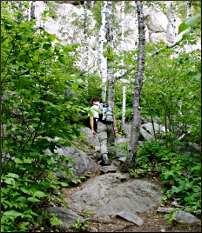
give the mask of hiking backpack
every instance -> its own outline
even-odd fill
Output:
[[[113,112],[111,106],[107,105],[109,104],[104,103],[102,105],[101,103],[100,110],[101,108],[101,113],[99,117],[99,120],[104,123],[113,123]]]

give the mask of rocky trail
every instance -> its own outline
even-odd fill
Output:
[[[165,220],[165,213],[159,211],[161,204],[161,181],[156,177],[151,177],[135,179],[130,177],[128,173],[123,173],[118,169],[121,162],[120,157],[113,159],[110,166],[100,166],[98,160],[98,143],[95,138],[92,138],[88,129],[83,129],[84,137],[83,139],[85,143],[80,143],[74,147],[62,148],[58,149],[62,154],[73,157],[77,163],[72,167],[76,176],[88,176],[86,180],[75,187],[65,188],[62,191],[64,196],[64,200],[68,203],[68,208],[62,207],[50,207],[49,211],[56,214],[64,223],[60,227],[62,231],[70,232],[77,231],[102,232],[182,232],[201,232],[201,227],[199,221],[195,219],[193,221],[194,224],[183,224],[175,223],[171,225]],[[119,139],[118,142],[124,141]]]

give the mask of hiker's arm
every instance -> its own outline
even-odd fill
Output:
[[[96,135],[96,133],[94,129],[94,120],[93,116],[90,116],[90,127],[93,134],[94,135]]]

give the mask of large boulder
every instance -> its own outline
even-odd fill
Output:
[[[168,21],[167,17],[164,13],[157,9],[152,8],[154,9],[149,8],[148,10],[147,8],[148,13],[144,15],[146,16],[146,18],[145,22],[149,30],[153,32],[165,32],[167,31]]]
[[[92,146],[95,147],[96,150],[99,150],[100,146],[100,144],[98,138],[99,137],[94,137],[90,129],[91,128],[85,127],[83,128],[81,128],[80,131],[87,143]]]
[[[90,158],[87,154],[80,150],[76,148],[72,147],[66,147],[62,148],[57,148],[53,151],[55,152],[66,156],[74,160],[76,162],[74,163],[69,162],[67,166],[71,168],[76,176],[85,176],[95,174],[99,171],[99,169],[95,161]]]
[[[67,198],[70,208],[76,209],[80,212],[87,210],[94,214],[94,217],[101,218],[108,216],[115,216],[123,211],[135,216],[136,212],[144,212],[155,206],[159,205],[161,196],[160,187],[157,185],[147,180],[139,179],[130,179],[127,174],[115,173],[110,173],[95,177],[87,181],[80,190],[74,193]]]
[[[151,33],[150,37],[150,41],[154,43],[162,41],[166,43],[167,43],[167,36],[165,32],[160,32],[156,33]]]
[[[140,138],[142,137],[143,139],[148,141],[154,139],[154,130],[155,132],[156,133],[163,133],[165,132],[165,128],[164,126],[159,124],[155,122],[154,123],[154,129],[153,131],[153,127],[151,122],[148,122],[141,124],[140,131]],[[127,137],[131,138],[130,137],[130,135],[131,123],[129,123],[125,125],[125,131],[127,135]]]

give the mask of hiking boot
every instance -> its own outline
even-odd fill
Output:
[[[99,164],[104,165],[109,165],[109,161],[108,156],[107,154],[103,154],[102,156],[101,154],[101,163]]]

